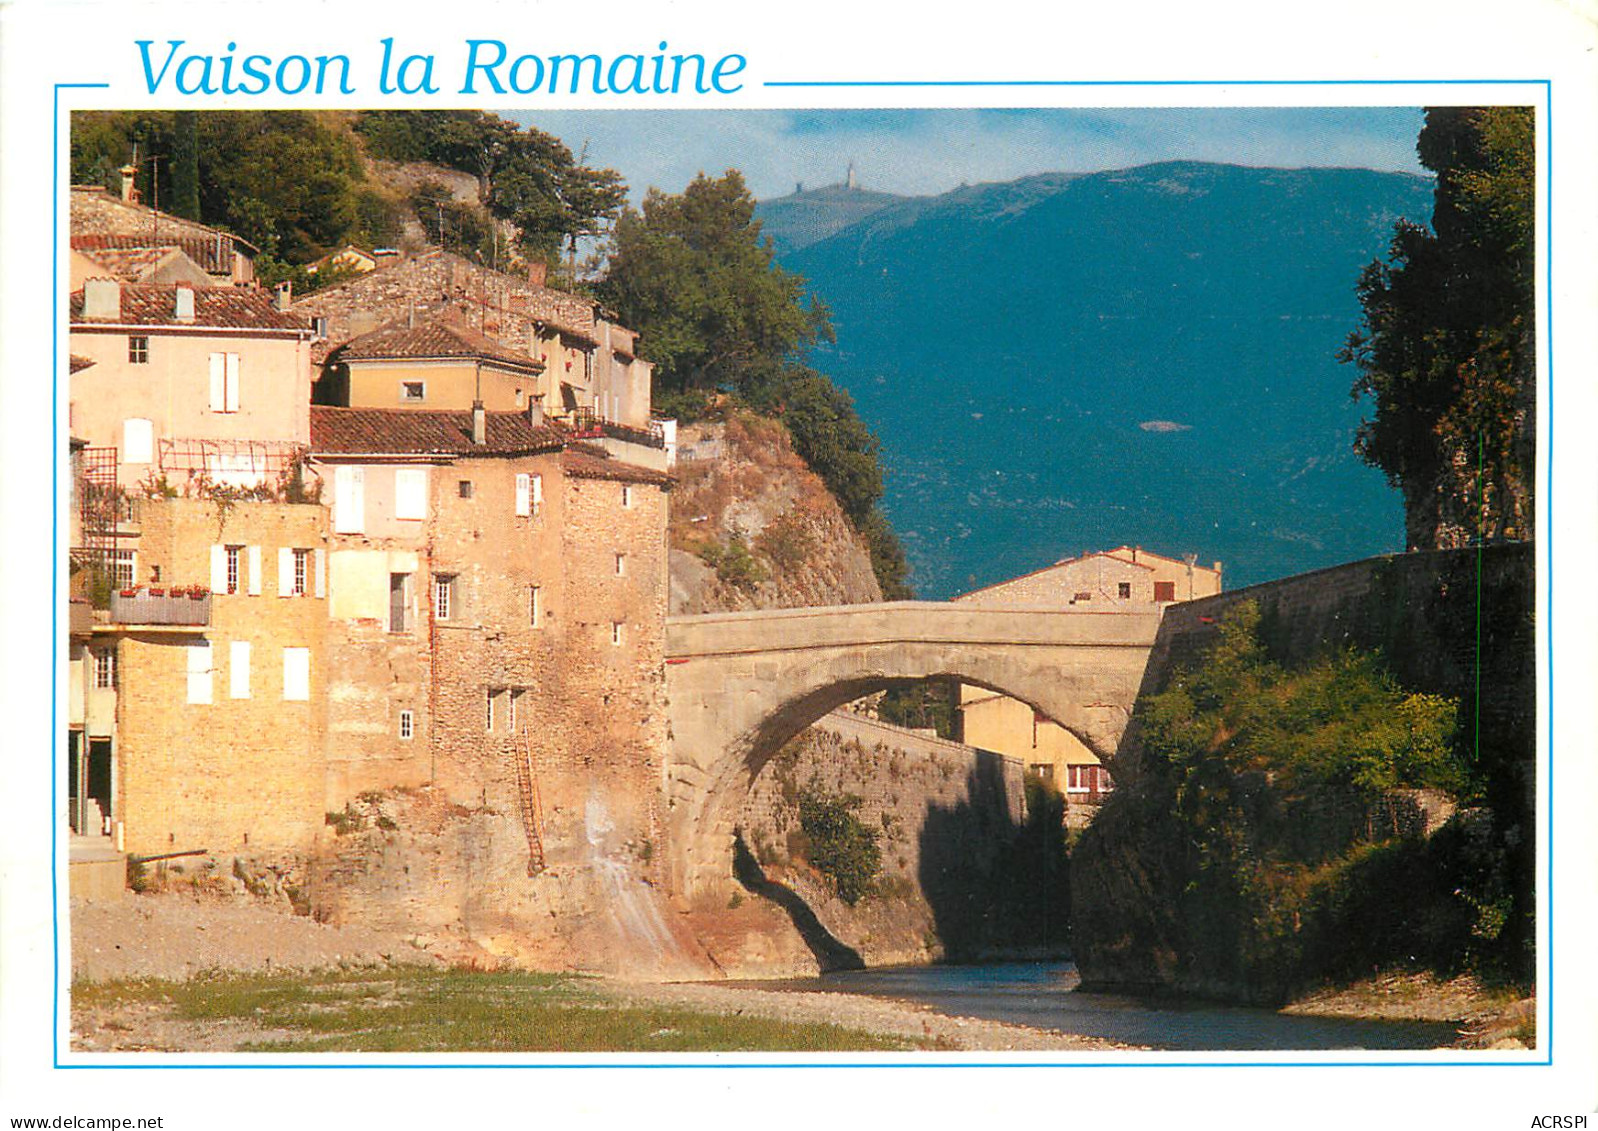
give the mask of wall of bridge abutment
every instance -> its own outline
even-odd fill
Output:
[[[1111,763],[1140,687],[1160,615],[984,608],[922,601],[870,605],[670,618],[667,628],[667,687],[673,739],[665,767],[671,876],[675,893],[687,899],[724,897],[732,881],[731,856],[736,814],[757,774],[782,745],[829,711],[865,694],[908,680],[949,676],[1021,699],[1065,726]]]

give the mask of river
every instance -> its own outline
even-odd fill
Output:
[[[972,966],[890,967],[832,973],[813,978],[745,983],[752,988],[852,993],[922,1003],[942,1013],[1018,1024],[1165,1050],[1384,1050],[1429,1049],[1453,1044],[1459,1027],[1448,1023],[1379,1021],[1287,1015],[1270,1010],[1080,991],[1077,970],[1072,962],[1035,962]]]

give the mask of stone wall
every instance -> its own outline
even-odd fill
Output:
[[[140,567],[145,576],[158,567],[163,584],[210,586],[212,546],[242,545],[239,594],[213,593],[211,625],[193,630],[130,628],[119,642],[116,762],[117,819],[124,821],[125,849],[138,855],[208,847],[214,851],[309,851],[323,822],[324,734],[328,672],[324,642],[327,602],[317,589],[315,557],[309,562],[304,595],[279,596],[279,549],[300,548],[326,553],[326,511],[320,506],[247,502],[224,507],[206,500],[164,499],[140,502]],[[284,648],[309,649],[309,699],[284,700]],[[188,703],[190,648],[210,644],[209,703]],[[249,683],[235,682],[236,643],[249,644]],[[256,585],[248,571],[257,559],[264,575]]]
[[[991,957],[1049,946],[1029,911],[1017,907],[1016,893],[1035,892],[1038,906],[1048,900],[1028,853],[1023,765],[1015,761],[844,712],[834,712],[783,749],[756,779],[739,814],[740,837],[768,882],[788,889],[813,912],[824,935],[811,941],[818,966],[920,963],[947,957]],[[878,834],[882,866],[876,890],[852,907],[837,898],[829,881],[806,862],[799,813],[800,798],[806,794],[859,797],[858,817]],[[723,966],[735,964],[735,957],[715,955]]]

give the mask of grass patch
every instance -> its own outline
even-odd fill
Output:
[[[73,1003],[79,1007],[110,1006],[140,1002],[170,1003],[176,1016],[193,1021],[241,1020],[266,1028],[295,1032],[295,1037],[243,1045],[245,1051],[333,1052],[692,1051],[789,1051],[812,1052],[908,1049],[911,1043],[832,1025],[797,1023],[696,1011],[677,1007],[621,1004],[608,999],[596,983],[572,976],[524,972],[483,972],[463,970],[387,969],[380,971],[337,971],[309,975],[217,974],[179,983],[148,980],[75,986]]]

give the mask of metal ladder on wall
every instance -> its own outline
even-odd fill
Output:
[[[528,843],[529,853],[528,876],[535,876],[546,868],[541,831],[542,820],[540,795],[532,764],[532,747],[529,733],[525,727],[517,734],[513,749],[521,816]]]

